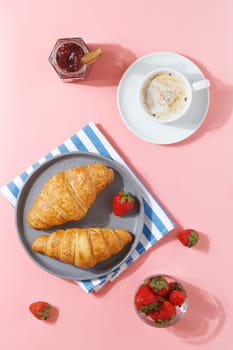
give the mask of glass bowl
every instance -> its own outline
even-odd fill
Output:
[[[182,319],[186,312],[188,307],[188,298],[186,290],[180,282],[174,277],[164,274],[156,274],[145,278],[137,288],[134,297],[134,306],[136,313],[142,321],[151,326],[159,328],[163,328],[173,326]]]

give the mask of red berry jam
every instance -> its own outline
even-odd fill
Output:
[[[79,71],[83,64],[81,63],[81,59],[84,55],[84,52],[82,48],[75,43],[69,42],[65,43],[58,48],[56,55],[56,60],[59,67],[64,71],[69,73],[71,72],[75,72]]]
[[[81,63],[81,58],[86,54],[90,52],[89,48],[81,37],[75,38],[59,38],[56,42],[51,52],[49,57],[49,61],[58,75],[60,79],[64,82],[72,82],[85,79],[88,73],[90,65],[84,64]]]

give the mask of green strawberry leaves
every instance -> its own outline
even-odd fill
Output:
[[[154,310],[160,310],[161,306],[161,303],[159,302],[153,302],[153,303],[146,305],[140,307],[140,311],[144,312],[147,315],[149,315],[150,312]]]
[[[119,194],[121,195],[120,202],[121,204],[122,202],[122,204],[126,202],[127,199],[129,203],[130,202],[134,201],[134,198],[129,194],[123,191],[120,191]]]
[[[164,288],[168,288],[168,284],[166,280],[161,276],[160,278],[160,276],[158,277],[152,278],[150,282],[150,287],[156,290],[160,290]]]
[[[188,247],[192,247],[192,246],[196,245],[199,239],[199,238],[196,232],[195,231],[191,231],[188,238]]]

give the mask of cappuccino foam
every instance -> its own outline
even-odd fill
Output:
[[[156,74],[146,82],[143,88],[142,93],[143,104],[146,111],[152,116],[158,119],[168,119],[177,115],[181,113],[186,107],[189,101],[188,100],[189,97],[186,85],[182,78],[176,74],[172,72],[161,72]]]

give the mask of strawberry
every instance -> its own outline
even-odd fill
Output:
[[[149,316],[152,319],[157,323],[160,324],[166,323],[172,320],[176,315],[176,309],[174,305],[170,302],[165,300],[161,305],[161,306],[160,310],[154,310],[150,311]]]
[[[169,288],[170,292],[174,290],[177,290],[184,291],[184,290],[180,283],[176,282],[169,282]]]
[[[199,240],[199,236],[197,232],[195,230],[191,229],[187,229],[182,231],[178,234],[178,238],[181,243],[185,246],[190,248],[191,247],[197,244],[198,240]]]
[[[133,209],[135,202],[134,198],[129,194],[123,191],[119,191],[114,197],[113,202],[113,211],[116,216],[121,216],[127,213]]]
[[[50,314],[51,305],[49,303],[42,301],[39,301],[32,303],[29,307],[30,312],[38,319],[43,320],[45,320],[49,318]]]
[[[151,310],[155,310],[161,307],[157,297],[147,285],[144,284],[140,286],[135,296],[135,300],[134,301],[136,308],[147,315],[148,315]]]
[[[152,278],[151,278],[148,284],[148,285],[153,291],[157,296],[165,296],[169,291],[169,284],[166,279],[162,276],[157,276]]]
[[[173,319],[176,315],[176,309],[174,305],[169,301],[167,301],[165,300],[162,305],[161,310],[159,310],[158,320],[157,318],[156,322],[158,323],[162,323],[167,322]]]
[[[159,315],[159,310],[153,310],[149,312],[149,317],[153,319],[155,321],[157,321],[159,319],[160,313]]]
[[[173,290],[169,295],[169,300],[173,305],[180,306],[183,304],[186,298],[186,296],[184,292],[179,290]]]

